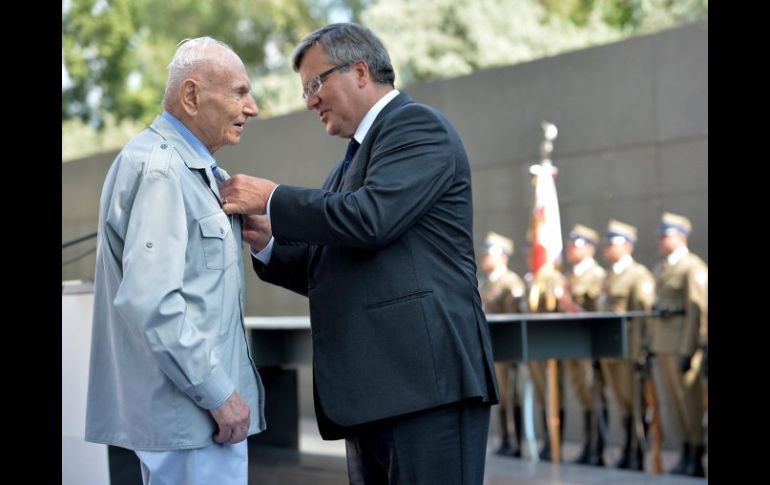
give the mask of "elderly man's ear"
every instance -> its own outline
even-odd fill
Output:
[[[180,101],[183,109],[190,115],[196,114],[199,108],[201,88],[199,83],[193,79],[186,79],[182,84],[180,88]]]

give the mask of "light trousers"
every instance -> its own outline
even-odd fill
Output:
[[[225,445],[215,444],[206,447],[187,450],[161,451],[135,451],[140,460],[142,477],[144,485],[247,485],[248,477],[248,453],[247,440],[238,443]]]

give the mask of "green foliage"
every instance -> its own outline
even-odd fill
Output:
[[[363,13],[362,18],[365,24],[377,32],[389,48],[397,73],[397,82],[402,85],[468,74],[478,69],[517,63],[576,49],[615,41],[627,36],[650,32],[685,22],[707,20],[708,7],[707,0],[424,0],[418,3],[407,0],[382,0],[375,3]]]
[[[300,96],[300,83],[289,63],[294,46],[309,32],[329,22],[353,20],[368,26],[382,38],[392,55],[398,86],[469,74],[478,69],[517,63],[673,26],[679,23],[708,20],[708,0],[252,0],[64,0],[62,12],[62,113],[63,159],[118,147],[159,112],[169,62],[180,39],[208,35],[227,42],[241,56],[251,76],[253,91],[263,118],[305,108]],[[68,137],[78,137],[77,144]]]
[[[272,44],[281,52],[291,48],[307,33],[324,24],[326,19],[312,8],[310,0],[223,0],[217,1],[185,0],[72,0],[70,7],[62,11],[62,59],[72,83],[62,88],[62,121],[76,117],[97,127],[103,126],[105,114],[112,113],[118,122],[126,119],[148,121],[157,113],[165,84],[166,68],[179,41],[186,38],[210,35],[231,45],[255,74],[265,71],[265,51],[265,45]]]
[[[580,28],[563,15],[550,14],[538,0],[425,0],[421,2],[406,0],[379,1],[363,13],[363,21],[380,35],[391,53],[397,72],[397,82],[401,85],[468,74],[477,69],[512,64],[591,45],[608,42],[621,38],[621,32],[608,26],[595,14],[587,18],[584,26]]]
[[[678,23],[707,20],[708,10],[708,0],[538,0],[549,11],[549,15],[568,19],[578,26],[585,26],[593,12],[599,12],[603,22],[614,28],[635,33],[640,33],[667,27]]]
[[[115,0],[110,7],[105,9],[99,7],[102,3],[94,0],[72,1],[68,14],[63,13],[62,24],[62,58],[72,82],[68,89],[62,88],[62,120],[72,116],[77,116],[84,120],[92,118],[97,110],[93,105],[100,105],[99,109],[107,112],[115,107],[113,90],[108,87],[122,83],[131,67],[130,47],[133,34],[132,24],[136,15],[136,5],[129,0]],[[136,107],[128,107],[127,112],[133,114]],[[90,107],[87,98],[92,100]]]

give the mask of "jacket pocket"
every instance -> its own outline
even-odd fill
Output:
[[[384,300],[371,304],[366,305],[364,308],[365,310],[383,307],[393,304],[412,300],[422,298],[427,295],[432,293],[432,290],[420,290],[412,292],[406,294]]]
[[[202,218],[198,221],[201,231],[203,251],[207,269],[223,270],[231,265],[235,260],[235,254],[230,248],[229,242],[232,238],[232,229],[228,217],[222,211]]]

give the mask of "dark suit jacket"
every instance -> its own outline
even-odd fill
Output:
[[[493,404],[498,401],[489,331],[478,294],[472,232],[472,203],[469,161],[459,136],[443,114],[400,93],[378,114],[339,186],[340,165],[332,171],[321,190],[279,185],[271,199],[271,222],[275,241],[269,266],[253,260],[259,277],[309,297],[316,405],[334,423],[347,427],[476,397]],[[323,438],[339,438],[323,415],[318,418]]]

